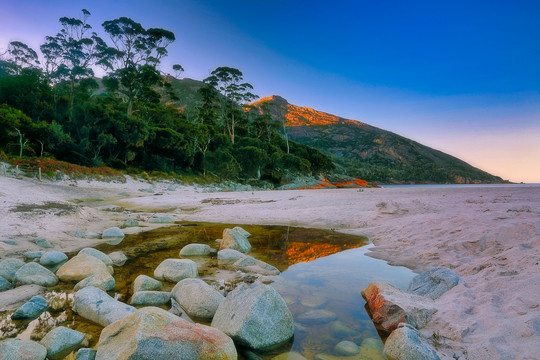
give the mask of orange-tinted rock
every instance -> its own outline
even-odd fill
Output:
[[[430,320],[433,314],[437,311],[434,303],[431,299],[405,292],[388,284],[379,282],[373,282],[366,289],[362,291],[362,296],[366,299],[367,305],[371,313],[373,322],[385,331],[390,332],[396,329],[400,323],[407,323],[419,329],[424,327]]]

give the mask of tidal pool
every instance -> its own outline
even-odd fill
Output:
[[[265,360],[287,351],[295,351],[310,359],[321,353],[335,355],[334,346],[342,340],[351,340],[360,346],[364,344],[361,358],[384,359],[380,350],[385,334],[379,334],[365,310],[365,302],[359,293],[372,281],[384,281],[400,288],[406,288],[414,273],[408,268],[392,266],[383,261],[366,256],[369,246],[366,238],[327,230],[274,226],[240,225],[253,235],[249,237],[252,247],[250,255],[277,267],[282,273],[278,276],[264,277],[285,299],[295,319],[295,337],[291,342],[269,352],[255,354]],[[121,251],[129,258],[124,266],[115,268],[116,287],[110,294],[121,301],[128,302],[132,294],[131,284],[139,274],[153,276],[154,269],[166,258],[179,258],[178,254],[181,248],[190,243],[206,243],[217,250],[223,229],[236,225],[209,223],[180,223],[173,226],[128,236],[117,245],[103,244],[95,248],[106,253]],[[39,341],[51,328],[62,325],[85,333],[91,347],[96,345],[102,328],[83,319],[71,311],[73,295],[72,284],[61,283],[44,294],[51,308],[35,320],[29,322],[10,320],[11,311],[0,311],[0,338],[15,337]],[[253,282],[257,276],[240,273],[229,267],[217,264],[217,257],[191,257],[198,265],[200,277],[225,294],[233,289],[239,282]],[[254,359],[254,354],[239,348],[240,359]],[[304,317],[306,312],[323,309],[322,317]],[[164,282],[164,291],[170,291],[175,284]],[[170,310],[184,317],[179,308]]]

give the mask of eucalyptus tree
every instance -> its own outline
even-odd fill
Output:
[[[174,33],[164,29],[156,28],[145,29],[141,24],[127,17],[121,17],[113,20],[105,21],[102,26],[112,42],[112,46],[101,46],[100,51],[100,58],[98,64],[111,71],[109,84],[115,86],[115,90],[119,91],[127,105],[127,114],[132,115],[134,101],[145,93],[152,86],[158,83],[160,79],[160,74],[157,68],[162,58],[168,54],[167,48],[175,39]]]
[[[8,60],[3,63],[4,70],[7,74],[12,75],[17,75],[21,73],[23,69],[29,68],[34,69],[38,68],[40,63],[38,57],[37,53],[30,47],[24,43],[17,41],[10,42],[6,51],[7,58]]]
[[[221,120],[233,145],[235,142],[235,132],[238,124],[238,120],[245,115],[242,109],[243,106],[259,97],[250,92],[254,88],[251,84],[243,82],[243,73],[237,69],[229,67],[219,67],[211,72],[210,76],[203,81],[220,92],[223,97],[220,97],[221,107]]]

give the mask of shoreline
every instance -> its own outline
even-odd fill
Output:
[[[540,221],[540,186],[521,184],[463,186],[405,186],[357,189],[297,190],[226,192],[206,192],[202,187],[178,185],[176,191],[163,191],[162,196],[138,191],[151,185],[129,179],[126,183],[102,183],[85,181],[52,183],[13,179],[0,176],[0,216],[3,220],[0,229],[0,240],[13,239],[17,246],[0,242],[1,260],[7,256],[20,256],[24,250],[39,250],[30,240],[34,237],[46,237],[54,246],[54,250],[71,251],[100,243],[102,239],[81,239],[73,236],[76,229],[99,232],[110,226],[118,226],[129,215],[97,210],[100,206],[114,204],[133,211],[132,216],[149,216],[153,213],[166,213],[176,220],[217,222],[222,223],[296,226],[328,229],[367,237],[373,245],[369,254],[393,265],[402,265],[419,272],[437,266],[446,266],[456,271],[463,281],[436,301],[441,309],[421,332],[426,337],[437,337],[442,345],[438,347],[439,357],[450,359],[456,354],[464,359],[509,359],[514,358],[535,359],[540,349],[540,310],[537,299],[540,289]],[[60,215],[61,206],[29,211],[12,211],[20,204],[48,204],[72,205],[71,211]],[[161,224],[142,228],[124,228],[126,235],[171,224]],[[66,200],[101,198],[105,201],[87,201],[77,204]],[[170,183],[153,184],[157,191],[166,188]],[[118,195],[126,190],[130,195]]]

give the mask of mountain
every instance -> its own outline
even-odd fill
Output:
[[[446,183],[501,183],[502,179],[472,166],[462,160],[399,135],[358,121],[343,118],[309,108],[290,104],[282,97],[274,95],[261,99],[251,105],[261,113],[267,113],[284,124],[284,129],[291,140],[314,147],[332,155],[337,165],[348,175],[371,181],[386,182],[423,182]]]

